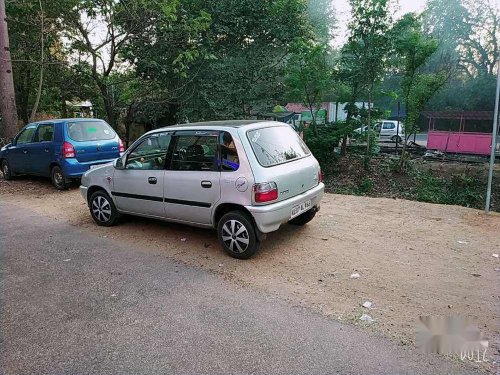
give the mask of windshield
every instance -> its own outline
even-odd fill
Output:
[[[293,129],[287,126],[276,126],[248,131],[247,135],[255,155],[262,166],[267,167],[279,164],[309,155],[310,151],[302,140]]]
[[[89,141],[108,140],[113,139],[116,135],[115,131],[106,123],[103,121],[79,121],[77,122],[70,122],[67,124],[68,134],[71,139],[75,141]]]

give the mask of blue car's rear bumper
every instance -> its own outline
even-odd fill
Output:
[[[69,178],[79,178],[88,170],[94,165],[104,164],[112,162],[117,158],[111,158],[113,159],[96,160],[88,162],[80,162],[75,159],[63,159],[62,164],[61,162],[61,167],[65,176]]]

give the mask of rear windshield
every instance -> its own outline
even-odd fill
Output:
[[[248,131],[247,136],[255,155],[262,166],[267,167],[272,166],[303,157],[309,155],[310,151],[302,140],[293,129],[287,126],[276,126]]]
[[[68,134],[71,139],[75,141],[88,141],[109,140],[114,138],[116,134],[112,128],[108,124],[103,121],[79,121],[77,122],[70,122],[67,124]]]

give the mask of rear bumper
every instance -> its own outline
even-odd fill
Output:
[[[87,171],[91,168],[91,166],[104,164],[112,162],[117,158],[112,159],[96,160],[88,162],[80,162],[75,159],[63,159],[61,167],[65,176],[69,178],[79,178]]]
[[[79,189],[82,196],[86,203],[88,203],[88,197],[87,195],[88,191],[88,187],[86,186],[80,185]]]
[[[324,193],[324,184],[321,182],[318,186],[292,198],[276,203],[263,206],[246,206],[246,208],[252,215],[259,230],[263,233],[267,233],[278,230],[282,223],[289,222],[292,208],[301,203],[310,199],[312,205],[312,209],[319,209],[321,199]]]

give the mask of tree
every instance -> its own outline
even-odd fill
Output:
[[[301,0],[280,0],[274,1],[260,0],[235,2],[231,0],[191,0],[180,2],[171,18],[163,17],[141,33],[136,33],[128,45],[126,58],[135,67],[137,74],[142,80],[155,81],[162,90],[161,96],[166,106],[168,105],[172,121],[194,121],[227,118],[244,118],[268,109],[272,104],[282,99],[285,88],[283,79],[286,62],[300,38],[312,35],[305,16],[305,3]],[[158,14],[153,3],[140,6],[139,16],[149,17]]]
[[[443,55],[457,66],[447,83],[432,99],[428,105],[429,109],[441,110],[445,109],[472,110],[492,110],[494,103],[496,81],[493,73],[495,64],[499,51],[500,8],[495,2],[487,0],[450,0],[444,1],[430,0],[422,16],[424,34],[439,41],[439,48],[427,64],[429,70],[439,69]],[[460,95],[455,94],[460,91]]]
[[[439,71],[431,72],[425,70],[426,65],[438,48],[438,44],[436,40],[424,36],[422,32],[421,19],[414,14],[410,13],[403,16],[395,25],[391,31],[394,42],[394,49],[396,57],[396,69],[402,77],[401,84],[401,90],[404,104],[406,108],[405,135],[405,139],[399,165],[400,172],[405,169],[405,163],[407,159],[406,150],[409,137],[417,131],[417,122],[421,112],[433,96],[448,80],[451,69],[449,65],[443,63]]]
[[[56,2],[23,0],[14,0],[7,3],[7,12],[9,16],[9,26],[11,33],[11,42],[12,60],[14,68],[14,80],[18,113],[19,117],[26,123],[34,120],[39,110],[54,109],[56,103],[49,101],[49,97],[59,103],[59,98],[50,95],[54,90],[61,76],[68,78],[68,57],[64,50],[61,38],[61,33],[65,26],[62,22],[62,16],[67,10],[68,2],[74,0],[61,0]],[[69,88],[72,79],[67,79],[64,85]]]
[[[374,85],[382,76],[386,62],[387,55],[391,47],[390,39],[388,31],[391,25],[391,16],[389,12],[389,0],[350,0],[350,4],[352,9],[352,19],[349,26],[350,35],[347,44],[343,50],[344,55],[348,55],[351,62],[357,65],[354,69],[356,75],[355,80],[361,86],[366,87],[368,98],[368,128],[371,129],[371,115]],[[370,130],[367,135],[367,157],[370,157],[371,150],[370,139]]]
[[[120,64],[120,54],[134,33],[142,29],[147,29],[154,19],[146,21],[143,17],[135,19],[134,14],[129,11],[129,6],[133,6],[137,2],[130,0],[126,0],[118,2],[114,0],[100,0],[96,1],[86,0],[74,0],[72,9],[64,14],[63,18],[66,25],[66,32],[64,36],[71,42],[70,49],[78,55],[78,61],[84,60],[89,62],[91,69],[91,78],[99,91],[105,110],[107,120],[112,127],[116,128],[116,112],[114,92],[114,83],[110,78]],[[162,10],[169,12],[169,7],[165,6]],[[122,28],[123,24],[127,24],[127,29]],[[163,4],[168,3],[164,0]]]
[[[286,82],[289,89],[289,97],[297,99],[307,106],[311,114],[312,120],[312,127],[315,135],[317,135],[317,114],[321,107],[321,103],[328,89],[332,82],[332,70],[327,63],[327,47],[323,45],[318,45],[302,43],[297,52],[289,59],[288,64]]]
[[[17,114],[13,79],[11,58],[9,42],[9,37],[7,20],[5,2],[4,0],[0,0],[0,112],[3,125],[3,136],[7,138],[13,137],[17,132]]]
[[[441,48],[455,53],[459,69],[470,78],[483,75],[494,75],[494,67],[499,53],[500,17],[500,8],[489,0],[430,0],[423,14],[424,29],[427,34],[440,41]]]

